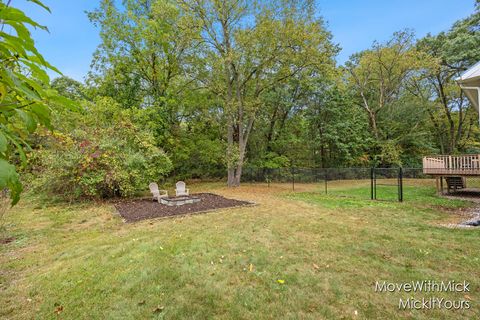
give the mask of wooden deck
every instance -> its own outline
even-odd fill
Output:
[[[423,173],[425,174],[443,176],[480,176],[480,154],[471,154],[469,155],[447,155],[427,156],[423,158]]]

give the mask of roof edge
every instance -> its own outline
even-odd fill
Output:
[[[460,76],[455,79],[456,82],[461,83],[467,80],[473,80],[480,79],[480,75],[470,78],[466,78],[470,72],[471,73],[472,73],[478,69],[479,71],[480,69],[480,61],[479,61],[473,65],[463,72]]]

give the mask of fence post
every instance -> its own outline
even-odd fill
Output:
[[[398,198],[399,202],[403,202],[403,168],[401,167],[399,168],[398,179]]]
[[[375,173],[375,168],[373,167],[372,166],[370,171],[371,185],[371,200],[377,199],[376,198],[376,190]]]
[[[291,171],[292,177],[292,189],[294,192],[295,188],[295,169],[292,165]]]
[[[373,168],[370,168],[370,200],[373,200]]]
[[[328,194],[328,173],[326,168],[322,169],[324,170],[325,191],[325,194]]]
[[[270,170],[272,170],[268,168],[266,169],[267,173],[267,178],[266,176],[268,187],[270,187]]]

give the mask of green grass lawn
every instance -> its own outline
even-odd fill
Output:
[[[328,195],[323,194],[323,185],[298,185],[293,193],[288,185],[245,185],[237,189],[227,189],[218,184],[204,184],[193,186],[194,191],[210,191],[229,197],[257,202],[258,206],[224,210],[186,217],[146,221],[133,224],[124,224],[108,203],[88,203],[69,205],[44,205],[28,197],[8,214],[6,224],[9,234],[16,237],[16,241],[0,247],[0,317],[7,319],[210,319],[399,319],[477,319],[480,312],[480,230],[447,229],[440,224],[462,219],[453,213],[458,208],[473,206],[468,202],[438,198],[429,184],[406,183],[404,202],[368,200],[369,190],[368,183],[332,183]],[[383,280],[399,283],[415,280],[465,280],[471,284],[469,293],[375,293],[375,282]],[[472,307],[467,310],[398,310],[399,298],[412,297],[445,297],[452,300],[469,300]],[[384,196],[395,200],[396,188],[385,187]]]

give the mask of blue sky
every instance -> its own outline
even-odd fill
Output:
[[[351,54],[370,47],[374,40],[385,41],[396,31],[406,28],[413,29],[419,38],[429,33],[435,34],[447,29],[457,20],[467,16],[473,12],[474,0],[317,0],[320,13],[326,21],[329,30],[333,33],[334,41],[339,44],[342,50],[336,60],[341,64],[346,61]],[[48,26],[50,33],[35,30],[34,35],[38,48],[45,58],[69,77],[82,81],[89,70],[93,53],[99,42],[98,30],[88,21],[85,11],[93,10],[98,4],[99,0],[42,0],[53,10],[51,14],[24,0],[13,0],[11,4],[22,9],[31,17],[42,24]]]

